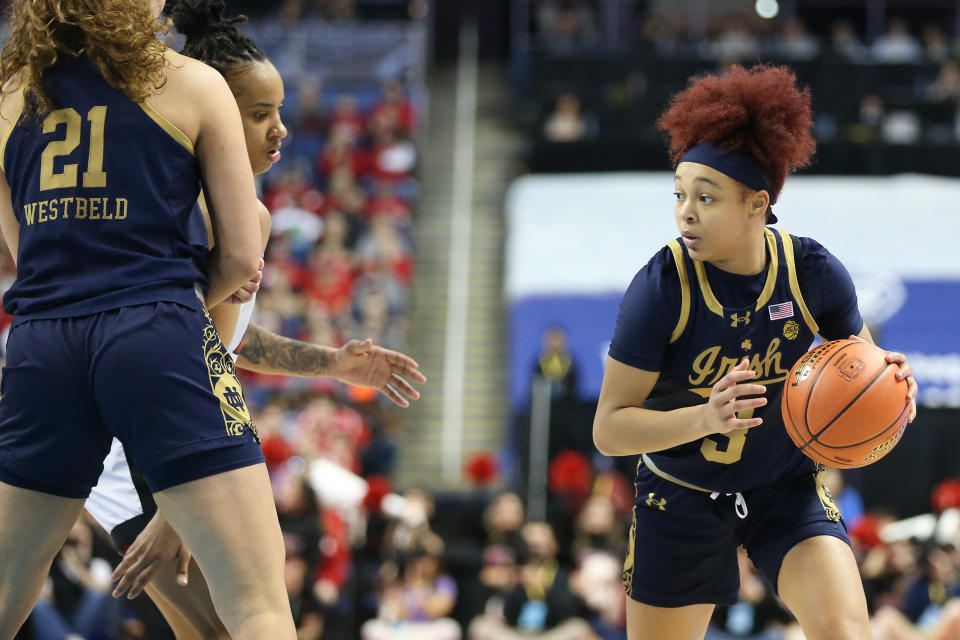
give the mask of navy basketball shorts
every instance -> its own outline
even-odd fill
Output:
[[[623,576],[626,593],[632,599],[651,606],[676,607],[697,604],[733,605],[738,600],[739,580],[737,549],[742,545],[757,568],[776,591],[781,564],[788,551],[801,541],[819,535],[835,536],[849,543],[839,511],[822,483],[822,471],[783,478],[768,486],[742,492],[742,501],[736,494],[711,497],[710,493],[684,487],[655,474],[642,464],[638,470],[637,496]]]
[[[125,307],[86,316],[16,322],[10,332],[0,395],[0,482],[68,498],[86,498],[99,477],[113,437],[117,437],[153,492],[233,469],[264,462],[257,434],[235,375],[234,365],[201,301],[189,306],[172,302],[158,302]]]

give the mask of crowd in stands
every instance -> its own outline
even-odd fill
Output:
[[[600,11],[598,3],[567,0],[543,0],[531,3],[530,52],[536,56],[591,59],[607,68],[591,78],[585,70],[583,83],[576,71],[565,77],[536,62],[520,83],[525,91],[534,93],[542,139],[552,142],[575,142],[610,135],[621,135],[626,127],[646,132],[668,95],[682,88],[688,75],[721,70],[734,63],[747,64],[763,61],[792,65],[813,91],[818,140],[864,144],[879,142],[891,144],[960,143],[960,38],[929,17],[912,23],[891,12],[881,33],[867,35],[865,26],[840,15],[808,25],[801,12],[764,21],[751,12],[734,16],[721,7],[703,19],[699,34],[691,34],[685,11],[662,11],[654,1],[636,19],[636,28],[624,34],[620,24],[611,32],[609,16]],[[622,61],[622,73],[610,72]],[[609,78],[609,82],[598,84],[599,78]]]

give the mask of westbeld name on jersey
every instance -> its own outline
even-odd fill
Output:
[[[128,217],[128,199],[120,197],[108,198],[64,197],[53,199],[28,203],[23,206],[23,220],[27,226],[60,220],[69,219],[97,221],[124,220]]]

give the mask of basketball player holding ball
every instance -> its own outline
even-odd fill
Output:
[[[771,209],[788,174],[809,163],[814,149],[809,90],[798,90],[794,74],[785,67],[759,66],[693,80],[687,89],[675,95],[657,125],[670,136],[670,154],[676,168],[674,215],[682,238],[671,241],[639,271],[624,296],[608,358],[593,429],[595,445],[604,455],[642,455],[636,474],[637,497],[623,577],[628,598],[628,634],[631,640],[691,640],[703,638],[715,605],[734,605],[738,596],[737,547],[742,545],[797,619],[808,640],[863,640],[871,637],[864,591],[839,512],[819,478],[822,469],[797,449],[784,431],[779,404],[785,376],[819,333],[825,340],[854,336],[873,342],[858,310],[854,285],[842,264],[817,242],[768,227],[777,221]],[[904,355],[890,352],[885,359],[899,368],[897,378],[908,384],[909,421],[914,419],[917,387]]]

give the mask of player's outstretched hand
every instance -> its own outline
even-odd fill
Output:
[[[908,417],[908,423],[912,423],[917,414],[917,409],[916,400],[918,392],[918,385],[913,375],[913,371],[912,367],[907,360],[906,355],[896,352],[887,351],[885,354],[885,359],[887,363],[898,365],[899,370],[896,376],[896,380],[906,380],[908,387],[907,399],[910,403],[910,409]],[[851,335],[848,339],[863,341],[860,337]]]
[[[351,340],[335,352],[331,372],[334,377],[343,382],[357,386],[373,388],[380,391],[396,404],[405,408],[410,404],[408,398],[414,400],[419,399],[420,394],[410,383],[408,379],[421,384],[426,382],[426,377],[420,372],[418,363],[404,354],[374,345],[370,338],[363,341]]]
[[[191,558],[191,554],[177,534],[158,511],[131,545],[111,577],[112,581],[119,581],[112,594],[114,598],[120,598],[126,591],[128,600],[137,597],[158,572],[176,561],[177,582],[184,587],[188,582],[188,568]]]
[[[709,400],[703,407],[704,428],[707,433],[727,433],[736,429],[756,427],[763,423],[762,418],[739,418],[737,412],[746,410],[750,411],[767,403],[767,399],[763,397],[743,397],[763,394],[766,390],[765,386],[746,383],[757,374],[752,370],[748,369],[749,363],[745,357],[738,365],[724,376],[713,386]]]
[[[257,271],[252,278],[223,302],[233,304],[242,304],[253,299],[254,294],[259,290],[263,275],[263,271],[265,264],[262,258]]]

